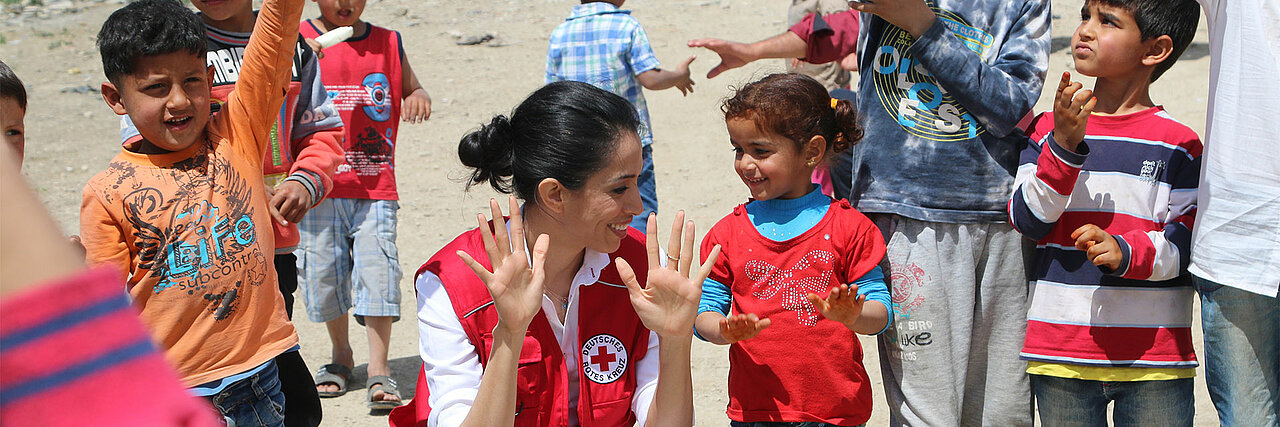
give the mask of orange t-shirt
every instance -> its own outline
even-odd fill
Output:
[[[151,155],[122,150],[103,171],[90,180],[84,190],[81,211],[81,235],[90,263],[113,265],[127,274],[127,288],[152,336],[189,387],[250,370],[298,344],[297,336],[285,313],[282,295],[278,292],[273,261],[274,240],[262,173],[263,152],[287,87],[303,0],[267,0],[258,16],[257,26],[244,55],[242,74],[223,111],[213,116],[205,129],[207,139],[179,152]]]

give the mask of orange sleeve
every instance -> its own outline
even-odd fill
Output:
[[[83,193],[80,216],[80,238],[86,250],[86,264],[93,266],[109,265],[116,268],[122,279],[127,279],[132,265],[131,255],[123,231],[102,202],[90,186],[86,186]]]
[[[292,69],[294,52],[304,0],[266,0],[258,14],[256,23],[243,57],[241,73],[233,91],[228,95],[226,125],[230,127],[228,138],[245,155],[260,162],[269,140],[269,134],[276,120],[279,109],[285,98]]]

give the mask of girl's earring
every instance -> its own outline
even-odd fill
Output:
[[[810,167],[814,167],[817,163],[817,161],[813,159],[810,159],[810,160],[806,162],[806,166]]]

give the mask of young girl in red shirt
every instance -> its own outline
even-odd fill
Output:
[[[889,324],[889,295],[879,264],[886,251],[880,230],[845,200],[832,200],[809,180],[817,165],[862,139],[853,102],[830,98],[823,86],[808,76],[797,74],[774,74],[740,88],[722,107],[735,157],[734,166],[752,198],[717,223],[702,242],[703,254],[718,244],[723,249],[704,285],[695,331],[700,338],[718,344],[731,344],[728,415],[734,426],[780,426],[810,423],[844,426],[862,425],[869,419],[872,406],[870,385],[856,333],[879,334]]]

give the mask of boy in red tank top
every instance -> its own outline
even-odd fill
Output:
[[[319,368],[315,381],[321,397],[335,397],[344,394],[354,360],[347,334],[346,312],[353,308],[357,321],[366,326],[370,346],[368,407],[383,410],[399,406],[401,395],[395,382],[391,379],[387,356],[392,323],[399,319],[401,271],[395,242],[398,201],[394,172],[394,150],[399,121],[418,123],[430,117],[431,100],[417,79],[403,51],[400,33],[360,21],[366,0],[316,0],[322,16],[305,21],[300,27],[301,36],[310,39],[337,28],[351,26],[354,34],[348,39],[324,50],[320,61],[321,79],[346,127],[345,158],[336,170],[332,192],[299,225],[301,237],[298,268],[310,320],[326,323],[332,343],[332,363]]]

